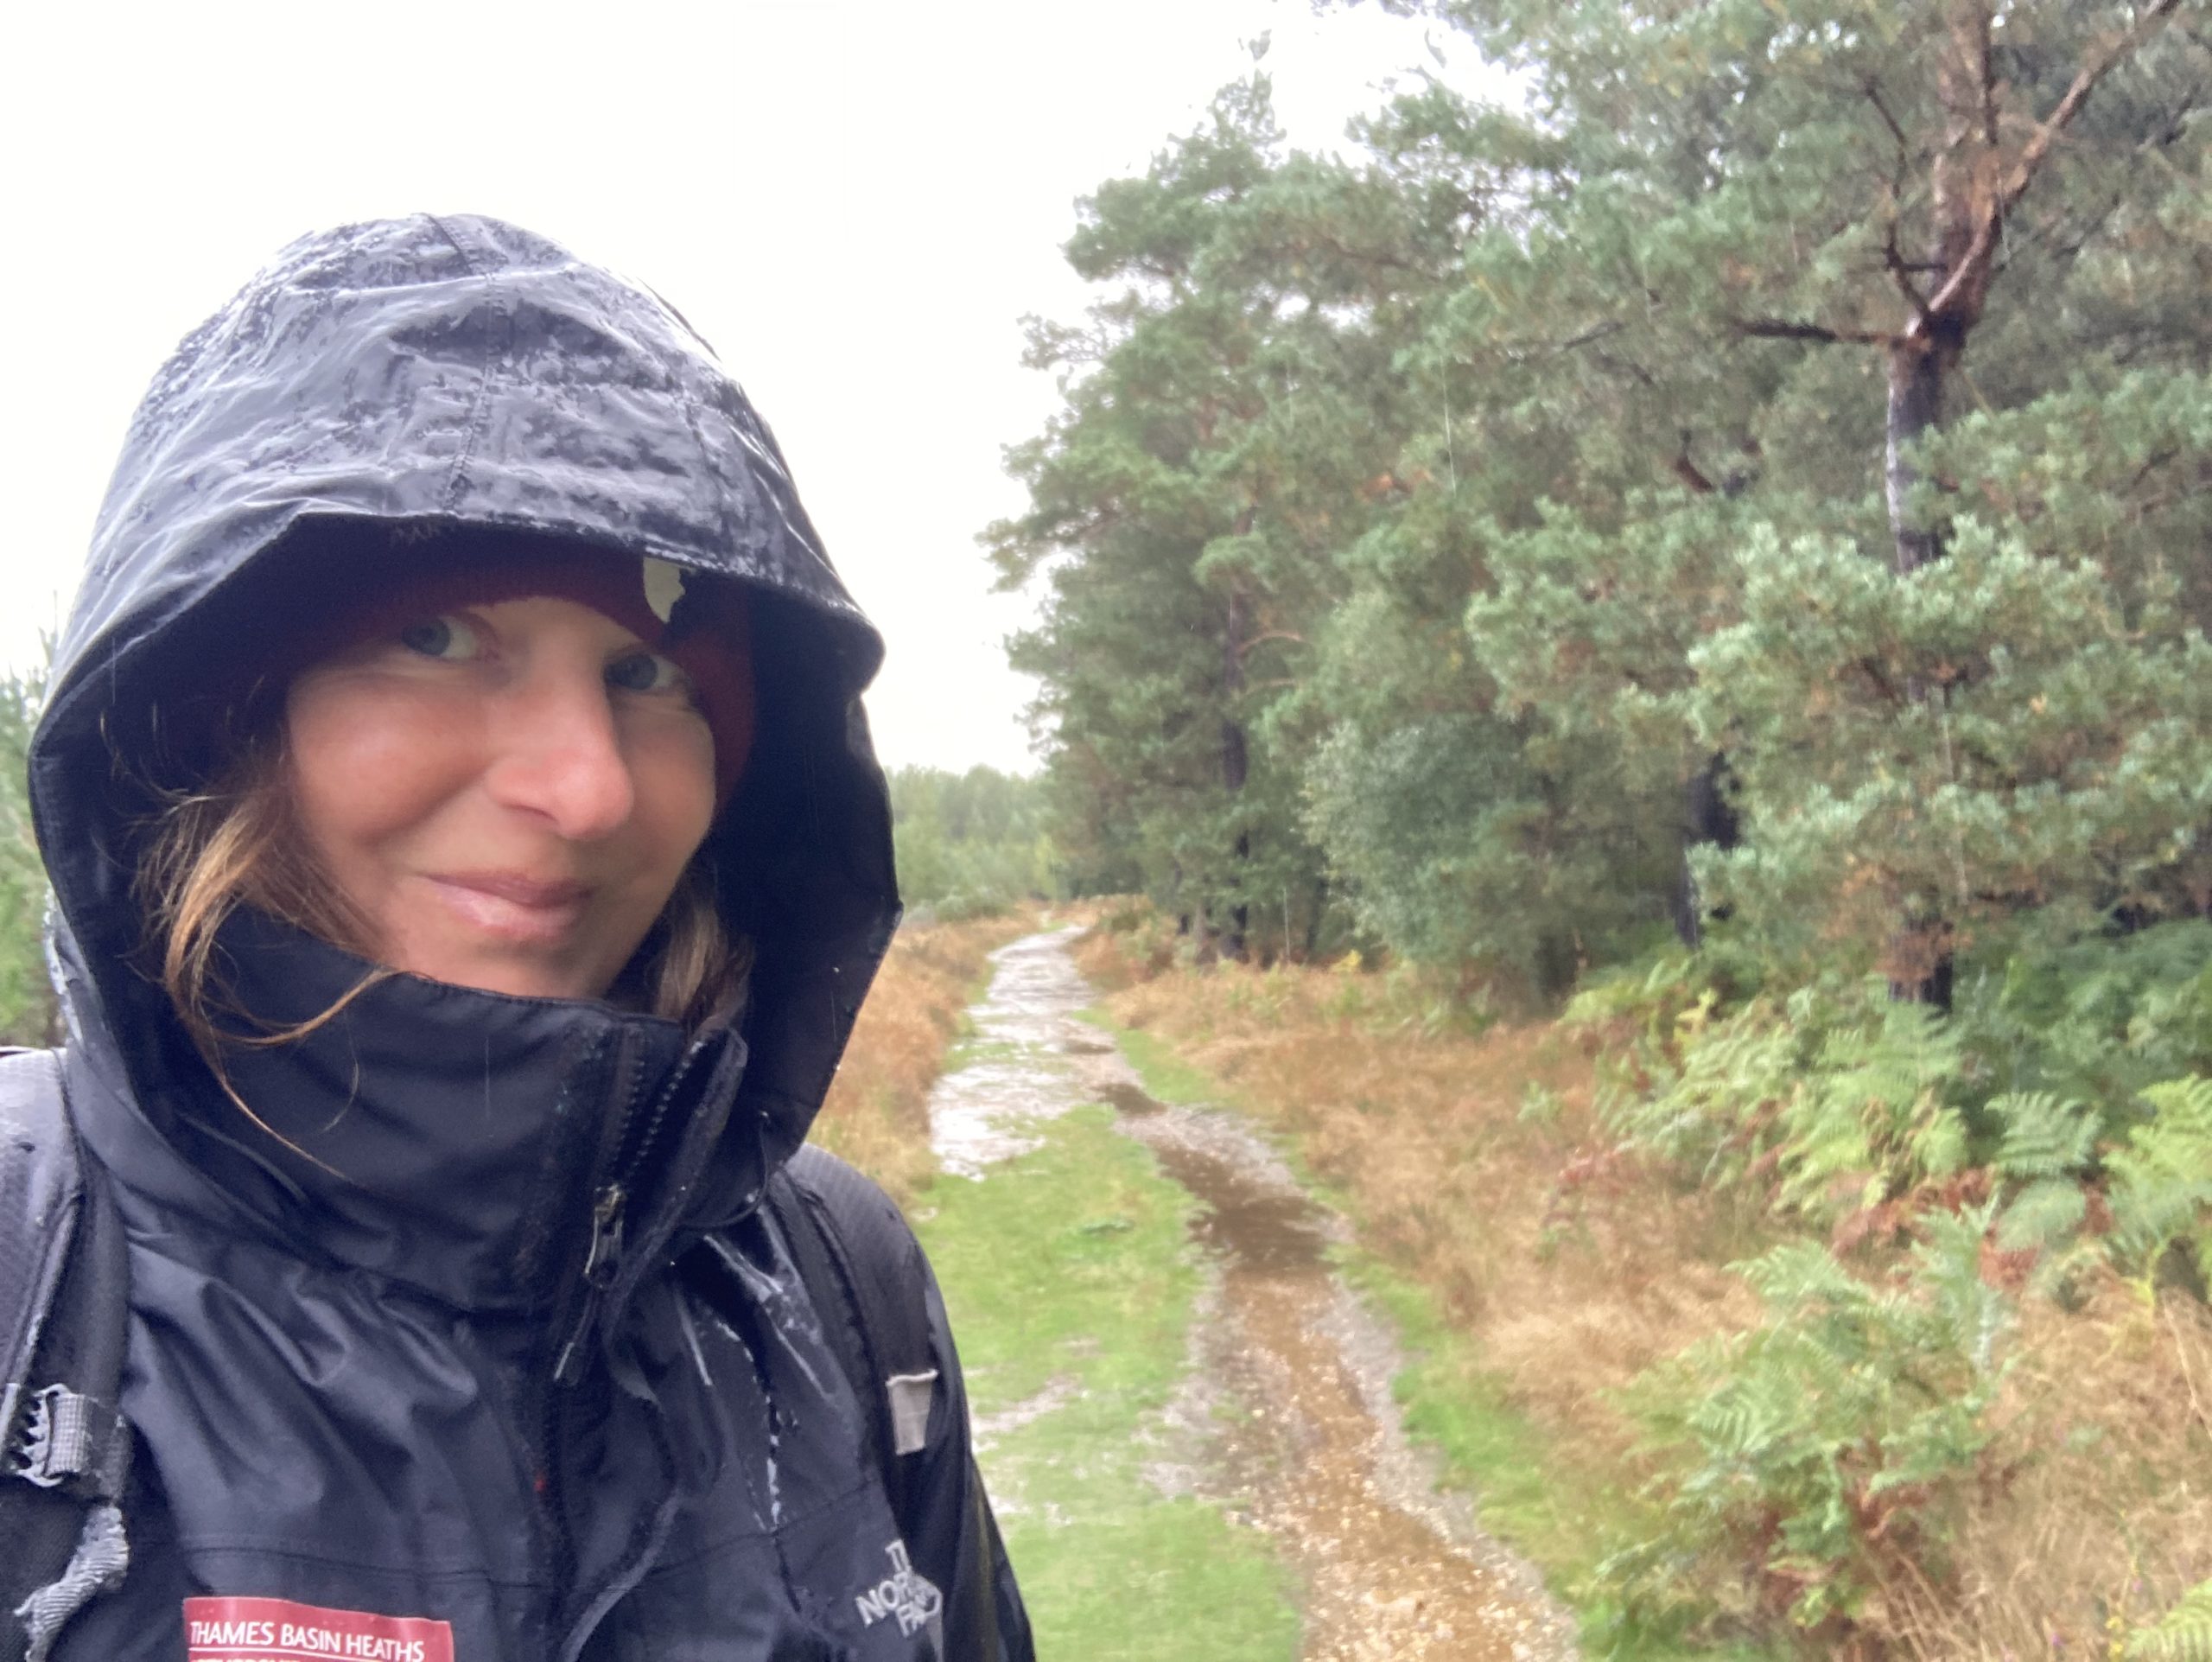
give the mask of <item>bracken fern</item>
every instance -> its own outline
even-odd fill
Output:
[[[2152,1627],[2134,1632],[2127,1640],[2125,1654],[2129,1662],[2212,1662],[2212,1581],[2206,1581],[2191,1589],[2169,1613]]]
[[[2212,1079],[2198,1076],[2153,1086],[2142,1093],[2156,1117],[2132,1130],[2126,1144],[2109,1155],[2114,1245],[2125,1264],[2147,1273],[2155,1271],[2170,1250],[2177,1247],[2190,1256],[2200,1281],[2212,1277]]]
[[[2014,1321],[2011,1302],[1981,1279],[1979,1257],[1993,1207],[1930,1219],[1904,1286],[1879,1286],[1853,1275],[1816,1243],[1792,1242],[1738,1267],[1767,1305],[1767,1321],[1753,1332],[1696,1346],[1639,1380],[1633,1399],[1656,1449],[1675,1463],[1657,1484],[1669,1514],[1667,1535],[1614,1556],[1601,1571],[1631,1604],[1681,1615],[1687,1602],[1740,1618],[1777,1614],[1824,1642],[1839,1642],[1860,1627],[1873,1595],[1896,1573],[1942,1579],[1943,1545],[1990,1431],[1990,1413],[2009,1365],[2004,1350]]]

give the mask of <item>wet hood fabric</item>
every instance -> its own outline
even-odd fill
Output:
[[[116,1039],[149,1111],[158,1116],[162,1066],[141,1040],[165,1020],[160,993],[127,966],[140,942],[130,887],[137,831],[157,805],[137,783],[166,766],[190,770],[188,716],[195,704],[226,696],[329,593],[373,590],[380,563],[416,559],[440,538],[551,538],[671,561],[709,580],[745,583],[753,609],[760,739],[743,781],[711,834],[723,909],[758,952],[744,1034],[751,1052],[737,1116],[784,1154],[798,1144],[820,1102],[897,915],[887,802],[858,697],[880,662],[881,646],[829,565],[770,433],[689,324],[664,303],[537,237],[488,218],[422,216],[346,227],[298,240],[186,341],[156,378],[130,425],[56,659],[31,762],[34,815],[57,896],[60,957],[83,968],[64,990],[73,1032],[96,1023]]]

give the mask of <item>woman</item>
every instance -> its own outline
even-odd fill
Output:
[[[690,328],[664,303],[492,220],[420,218],[355,226],[298,242],[179,349],[140,407],[99,524],[33,755],[33,802],[58,901],[54,943],[68,1021],[63,1082],[92,1187],[111,1201],[129,1243],[127,1570],[59,1629],[64,1662],[339,1654],[416,1659],[1021,1657],[1028,1634],[971,1462],[957,1360],[923,1271],[934,1362],[897,1516],[826,1322],[762,1194],[804,1137],[897,915],[886,799],[858,699],[881,649],[821,552],[771,437]]]

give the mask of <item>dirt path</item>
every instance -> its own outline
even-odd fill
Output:
[[[1199,1491],[1269,1537],[1303,1584],[1304,1662],[1571,1658],[1575,1654],[1571,1619],[1548,1597],[1535,1573],[1480,1530],[1465,1503],[1435,1493],[1430,1465],[1406,1442],[1389,1385],[1402,1364],[1390,1334],[1328,1267],[1325,1248],[1346,1232],[1342,1220],[1306,1196],[1268,1145],[1234,1116],[1214,1110],[1165,1106],[1146,1095],[1131,1067],[1098,1031],[1074,1016],[1095,997],[1067,955],[1071,930],[1026,938],[999,952],[990,990],[974,1009],[978,1060],[942,1080],[931,1105],[933,1143],[946,1168],[973,1176],[1034,1143],[1029,1123],[1086,1103],[1105,1102],[1201,1204],[1192,1229],[1217,1277],[1199,1307],[1190,1376],[1162,1427],[1156,1481]]]

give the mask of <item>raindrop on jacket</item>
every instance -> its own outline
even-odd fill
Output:
[[[958,1369],[933,1285],[926,1296],[941,1376],[922,1455],[922,1525],[901,1538],[831,1347],[760,1194],[807,1132],[898,915],[887,799],[859,700],[881,647],[822,553],[771,436],[703,344],[668,306],[541,239],[486,218],[417,218],[353,226],[298,241],[179,348],[138,409],[102,514],[32,756],[33,806],[58,900],[54,945],[67,1024],[65,1083],[91,1165],[128,1227],[132,1310],[123,1404],[135,1429],[127,1578],[63,1630],[61,1662],[331,1654],[485,1662],[581,1659],[1027,1657],[1028,1633],[971,1465]],[[757,685],[757,745],[709,841],[722,910],[758,952],[741,1028],[699,1032],[599,1003],[512,997],[401,976],[381,980],[307,1040],[232,1054],[232,1082],[260,1124],[225,1096],[141,964],[143,923],[130,887],[156,785],[188,780],[212,710],[336,593],[373,591],[379,570],[499,537],[581,544],[748,588]],[[231,990],[255,1019],[279,1023],[321,1012],[362,977],[359,959],[247,913],[225,926]],[[626,1193],[619,1251],[587,1274],[594,1203],[617,1174]]]

